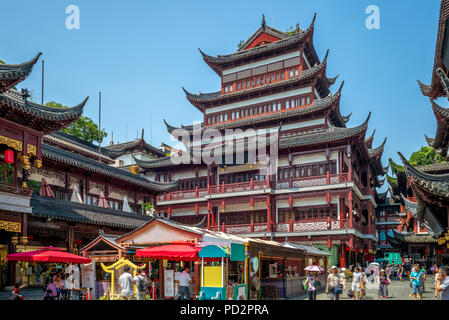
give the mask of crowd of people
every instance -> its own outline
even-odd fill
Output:
[[[402,282],[407,278],[410,282],[410,286],[411,290],[410,297],[416,300],[422,300],[425,290],[426,276],[432,275],[435,287],[434,298],[445,300],[449,300],[449,267],[433,265],[428,272],[425,267],[418,265],[403,264],[391,265],[387,264],[379,267],[378,271],[368,265],[364,270],[359,266],[351,266],[347,269],[334,266],[330,267],[325,288],[325,292],[331,300],[340,300],[346,289],[348,289],[347,294],[350,299],[357,300],[366,298],[366,289],[370,282],[378,286],[378,297],[386,300],[389,296],[389,286],[394,278]],[[306,278],[303,283],[304,290],[307,291],[309,300],[316,300],[317,291],[319,286],[318,273],[314,272],[306,273]]]

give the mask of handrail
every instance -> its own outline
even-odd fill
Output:
[[[29,196],[29,197],[33,194],[34,190],[30,188],[23,188],[10,184],[0,182],[0,192],[4,192],[8,193],[21,195],[25,196]]]

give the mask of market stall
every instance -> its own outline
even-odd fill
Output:
[[[244,244],[231,243],[230,247],[214,245],[208,245],[202,248],[198,255],[201,259],[201,283],[200,300],[247,300],[247,290],[245,261],[247,257]]]
[[[122,268],[128,265],[133,271],[133,278],[137,276],[137,271],[145,268],[146,265],[138,266],[126,259],[122,258],[111,265],[105,266],[102,262],[101,265],[102,269],[106,272],[110,274],[110,280],[111,278],[110,286],[110,290],[108,298],[111,299],[118,299],[120,296],[120,291],[117,289],[115,280],[123,273]],[[136,287],[134,284],[133,288],[134,294],[136,291]]]
[[[65,280],[66,288],[62,289],[62,295],[63,299],[72,299],[75,295],[80,299],[87,299],[90,295],[90,290],[86,288],[79,288],[79,268],[76,264],[86,264],[91,263],[91,259],[67,252],[63,249],[52,247],[45,247],[38,250],[15,253],[6,255],[6,261],[15,261],[32,263],[36,263],[38,265],[65,264],[65,266],[57,265],[55,269],[62,270],[63,273],[67,274],[67,278]]]
[[[139,260],[145,259],[150,263],[154,263],[157,261],[162,261],[162,267],[164,268],[163,277],[164,290],[160,293],[166,298],[173,298],[177,296],[178,290],[178,286],[176,282],[177,272],[175,272],[187,266],[193,271],[192,263],[199,260],[198,254],[201,248],[196,246],[196,244],[188,242],[179,242],[174,244],[169,244],[139,249],[135,251],[135,257]],[[192,292],[192,288],[188,289]]]

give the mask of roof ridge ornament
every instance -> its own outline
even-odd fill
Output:
[[[264,14],[262,14],[262,21],[261,25],[263,30],[265,30],[266,24],[266,22]]]
[[[24,101],[26,102],[27,101],[27,97],[28,99],[31,95],[28,89],[24,88],[21,89],[21,94]]]
[[[443,68],[438,68],[436,71],[437,74],[440,78],[440,82],[442,86],[447,98],[449,99],[449,78],[442,69]]]

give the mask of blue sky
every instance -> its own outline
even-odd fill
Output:
[[[91,1],[31,1],[3,1],[0,11],[0,28],[2,35],[0,58],[8,63],[20,63],[28,60],[41,50],[46,64],[45,102],[53,100],[70,106],[78,104],[86,96],[90,96],[84,114],[98,121],[98,91],[102,91],[102,126],[110,134],[114,130],[114,141],[133,140],[143,127],[147,142],[152,131],[151,143],[157,146],[162,142],[172,143],[163,123],[163,118],[173,125],[188,124],[201,119],[201,114],[186,99],[181,86],[192,92],[206,92],[219,90],[220,79],[203,61],[197,47],[212,55],[233,53],[239,40],[246,40],[260,26],[262,12],[266,17],[267,24],[283,31],[297,23],[307,29],[315,11],[317,15],[314,38],[315,47],[321,59],[330,48],[327,72],[328,76],[340,75],[337,83],[331,90],[335,92],[341,81],[345,80],[341,106],[342,114],[353,113],[348,126],[355,126],[363,122],[369,111],[373,111],[367,135],[376,129],[374,147],[388,137],[383,159],[385,165],[389,156],[399,161],[396,151],[400,151],[407,156],[425,144],[424,134],[435,136],[436,122],[427,98],[421,95],[416,79],[428,84],[431,80],[440,0],[413,1],[397,0],[342,0],[250,1],[244,0],[210,1]],[[41,65],[39,61],[31,75],[22,85],[33,91],[34,101],[41,101]],[[380,9],[380,30],[368,30],[365,26],[365,7],[376,4]],[[74,4],[80,8],[80,30],[69,30],[65,28],[66,6]]]

